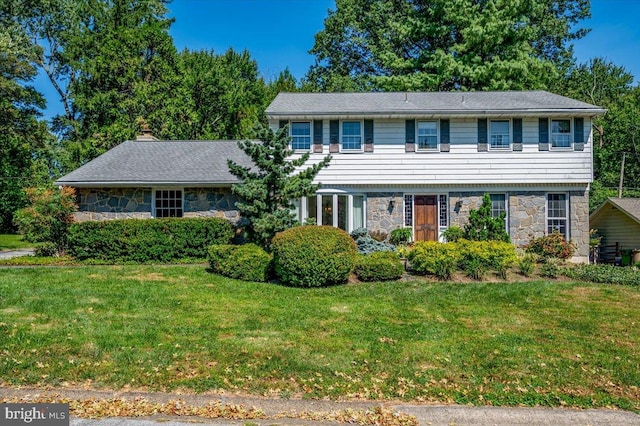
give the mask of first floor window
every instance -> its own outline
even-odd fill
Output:
[[[505,224],[505,228],[507,228],[507,214],[508,214],[506,194],[490,194],[491,204],[491,216],[495,218],[503,217]]]
[[[551,141],[552,147],[557,148],[568,148],[571,146],[570,139],[571,130],[570,129],[570,120],[566,119],[562,119],[558,120],[551,120]]]
[[[417,124],[418,137],[417,135],[418,149],[421,150],[436,150],[437,148],[438,139],[437,122],[435,121],[418,121]]]
[[[448,225],[448,209],[447,196],[445,195],[439,195],[439,226],[442,227],[447,227]]]
[[[155,190],[155,218],[178,217],[183,217],[183,195],[182,190]]]
[[[362,146],[362,136],[361,131],[362,127],[360,121],[343,121],[342,124],[342,150],[361,150]]]
[[[550,234],[556,231],[560,233],[569,241],[568,224],[568,202],[566,194],[547,194],[547,233]]]
[[[315,222],[318,225],[327,225],[336,227],[344,230],[350,232],[355,229],[365,227],[365,200],[363,195],[331,194],[323,194],[304,198],[300,204],[300,212],[299,218],[302,223],[309,221]],[[298,203],[292,203],[297,207]]]
[[[311,146],[311,122],[291,122],[291,145],[293,150],[302,150],[306,151],[310,150]]]
[[[510,122],[507,120],[490,120],[490,144],[491,148],[496,149],[502,149],[509,148],[510,144]]]

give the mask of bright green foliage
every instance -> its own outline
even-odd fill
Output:
[[[387,252],[376,252],[365,255],[358,255],[355,266],[354,272],[360,281],[388,281],[400,279],[404,272],[404,265],[396,253],[385,251]]]
[[[544,258],[548,258],[569,259],[573,254],[576,247],[571,241],[567,241],[561,233],[555,231],[551,234],[536,238],[532,238],[528,245],[525,248],[527,253],[535,254]]]
[[[412,228],[408,227],[398,228],[391,231],[389,238],[390,244],[399,245],[405,245],[411,242],[413,237],[413,232]]]
[[[526,277],[532,277],[536,264],[537,256],[532,254],[525,254],[518,259],[518,267],[522,275]]]
[[[354,267],[356,256],[356,245],[354,241],[345,231],[329,226],[298,226],[279,233],[273,239],[274,266],[276,274],[284,284],[301,287],[318,287],[339,284],[346,282]]]
[[[443,231],[442,235],[444,239],[448,242],[455,242],[463,238],[464,236],[464,230],[458,226],[452,225],[454,226],[450,226],[445,230]]]
[[[227,277],[238,279],[245,281],[261,282],[265,282],[269,280],[271,270],[272,256],[260,247],[254,244],[234,245],[224,245],[210,245],[208,252],[208,258],[211,268],[214,272]]]
[[[481,279],[487,269],[496,271],[501,278],[506,278],[507,271],[514,265],[517,260],[517,255],[514,246],[507,242],[491,240],[492,241],[472,241],[461,239],[456,243],[460,256],[459,265],[462,270],[475,279]]]
[[[489,194],[484,194],[481,206],[477,209],[470,209],[468,222],[464,227],[464,238],[469,240],[480,241],[487,241],[492,240],[508,242],[510,241],[509,235],[506,231],[505,222],[505,215],[504,211],[499,217],[493,217],[491,211],[491,200]]]
[[[325,22],[325,28],[316,35],[314,48],[310,52],[316,56],[318,64],[308,72],[307,81],[319,90],[330,91],[371,90],[403,91],[420,90],[430,91],[463,90],[514,90],[544,88],[557,73],[557,69],[572,58],[570,42],[585,35],[587,31],[580,28],[578,23],[589,16],[589,4],[587,0],[539,0],[529,1],[495,0],[478,1],[466,0],[336,0],[336,11],[331,11]]]
[[[440,279],[445,280],[449,279],[457,267],[460,257],[458,247],[453,243],[441,243],[434,241],[421,241],[415,243],[413,250],[409,254],[408,259],[411,266],[411,270],[419,274],[425,274],[434,275]]]
[[[29,202],[29,206],[19,210],[14,214],[14,221],[26,241],[49,243],[47,247],[51,252],[56,251],[59,255],[65,250],[67,243],[67,231],[73,220],[73,213],[76,209],[75,200],[75,191],[68,187],[59,188],[27,188],[26,191]]]
[[[233,236],[233,229],[229,221],[221,218],[167,218],[165,219],[150,219],[140,220],[136,219],[112,221],[75,223],[69,229],[68,242],[69,254],[78,259],[94,259],[110,263],[132,262],[136,263],[155,262],[169,262],[192,258],[206,259],[208,247],[215,244],[228,244]]]
[[[292,227],[296,222],[292,209],[291,200],[313,195],[319,187],[313,184],[313,180],[320,170],[328,165],[331,157],[327,156],[321,161],[313,165],[303,168],[309,157],[309,152],[296,159],[288,158],[295,153],[289,147],[288,125],[274,133],[269,127],[260,125],[256,130],[260,142],[246,140],[238,143],[240,147],[251,159],[255,167],[245,168],[229,159],[228,166],[231,174],[239,178],[240,182],[232,186],[232,193],[241,199],[236,205],[243,218],[248,221],[247,229],[250,239],[269,251],[272,238],[276,233]]]

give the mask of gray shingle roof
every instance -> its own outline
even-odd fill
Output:
[[[175,184],[192,186],[197,185],[230,184],[238,180],[228,172],[227,159],[231,159],[237,163],[246,166],[251,165],[251,161],[238,146],[236,141],[126,141],[58,180],[55,184],[80,187],[152,185],[157,186]]]
[[[609,198],[609,202],[616,206],[621,210],[625,212],[637,221],[640,222],[640,198]]]
[[[282,117],[300,115],[342,115],[347,114],[404,116],[412,114],[467,115],[480,115],[518,113],[569,113],[573,115],[596,115],[606,112],[602,108],[562,96],[543,91],[504,91],[500,92],[380,92],[354,93],[280,93],[266,110],[268,118],[275,119]]]

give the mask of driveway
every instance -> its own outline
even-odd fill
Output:
[[[0,259],[9,259],[14,257],[27,256],[35,254],[33,249],[21,249],[23,250],[18,250],[0,251]]]

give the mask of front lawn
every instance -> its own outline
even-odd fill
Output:
[[[557,282],[443,284],[423,281],[360,284],[314,289],[303,289],[230,280],[209,274],[199,266],[85,266],[81,267],[0,269],[0,378],[5,386],[57,386],[197,391],[225,390],[284,397],[395,399],[483,405],[536,405],[592,407],[614,406],[640,411],[640,288],[634,287]]]
[[[36,244],[24,241],[22,235],[8,234],[0,234],[0,251],[5,250],[16,250],[29,248],[33,248]]]

